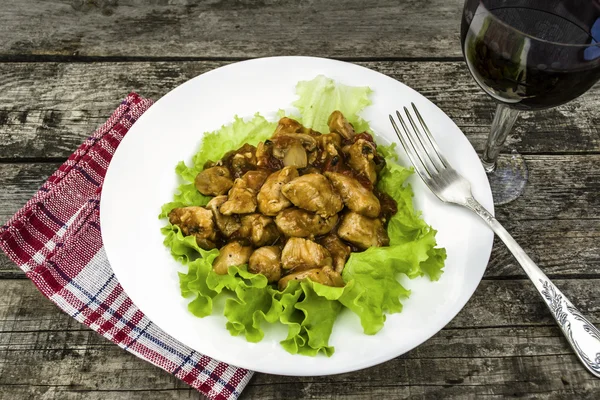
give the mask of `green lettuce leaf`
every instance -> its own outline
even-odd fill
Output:
[[[315,356],[320,352],[329,357],[334,353],[334,348],[328,344],[335,321],[342,308],[342,304],[335,299],[330,299],[318,293],[316,287],[323,287],[327,291],[336,292],[338,298],[343,292],[344,288],[330,288],[307,280],[299,283],[299,288],[292,288],[294,294],[292,298],[303,300],[295,302],[288,301],[280,319],[282,323],[288,325],[288,335],[286,339],[280,342],[283,348],[290,353],[311,356]]]
[[[406,274],[410,279],[427,274],[431,280],[437,280],[441,276],[446,254],[444,249],[436,249],[435,231],[426,223],[414,209],[412,201],[413,193],[411,187],[404,182],[414,172],[397,164],[393,146],[386,148],[382,146],[377,148],[386,158],[386,166],[380,177],[378,189],[390,195],[398,204],[398,211],[389,221],[387,230],[390,241],[390,246],[370,248],[360,253],[352,253],[343,271],[343,277],[346,282],[353,282],[354,285],[346,290],[339,302],[359,315],[365,333],[374,334],[382,328],[385,321],[385,314],[401,312],[402,306],[400,299],[408,297],[410,292],[398,282],[398,274]]]
[[[395,145],[389,146],[377,146],[378,153],[382,154],[386,159],[386,168],[382,171],[377,185],[379,190],[388,194],[397,201],[398,211],[389,222],[388,227],[388,233],[391,245],[397,244],[416,239],[424,234],[429,230],[429,226],[425,222],[420,216],[420,212],[415,212],[412,200],[413,196],[413,191],[409,184],[405,184],[406,180],[414,173],[413,169],[400,166],[396,161]]]
[[[237,149],[246,143],[254,145],[270,137],[273,133],[276,127],[277,123],[268,121],[261,115],[255,114],[253,118],[247,121],[237,116],[234,117],[234,121],[230,124],[224,125],[218,130],[204,134],[198,152],[192,157],[192,165],[188,166],[181,161],[176,168],[176,173],[188,182],[193,182],[197,174],[202,171],[206,162],[211,161],[215,161],[221,158],[228,152]]]
[[[178,225],[173,225],[169,223],[161,229],[161,231],[165,237],[163,244],[170,249],[171,254],[175,259],[183,264],[187,264],[192,261],[196,260],[199,256],[205,259],[211,258],[211,262],[218,254],[218,250],[212,250],[208,251],[203,249],[198,246],[194,236],[184,236]]]
[[[431,248],[428,252],[428,259],[420,263],[421,268],[430,279],[430,280],[435,281],[439,280],[443,272],[443,268],[447,255],[445,248]]]
[[[212,300],[218,293],[208,287],[207,282],[208,276],[213,273],[212,264],[214,260],[218,255],[219,251],[215,249],[208,251],[202,249],[197,244],[194,236],[184,236],[178,226],[169,224],[161,229],[165,237],[164,244],[170,248],[171,254],[175,259],[188,267],[188,271],[186,274],[178,273],[180,281],[180,289],[183,297],[196,296],[188,305],[188,310],[196,316],[200,317],[209,316],[212,312]]]
[[[279,320],[281,309],[273,300],[274,289],[269,286],[267,280],[264,276],[253,274],[247,271],[244,265],[244,268],[230,267],[228,273],[229,276],[237,276],[236,282],[228,286],[228,289],[234,290],[236,297],[227,299],[225,306],[224,315],[228,320],[226,327],[233,336],[244,334],[247,341],[252,342],[259,342],[264,336],[264,332],[261,327],[263,322],[273,323]]]
[[[254,145],[270,137],[276,128],[277,123],[268,121],[262,116],[257,113],[248,122],[236,115],[232,124],[224,125],[218,130],[204,134],[198,151],[192,158],[192,165],[187,165],[182,160],[177,164],[175,172],[184,182],[178,188],[173,202],[163,205],[159,218],[164,218],[172,208],[184,206],[205,206],[210,199],[197,191],[193,183],[198,173],[202,171],[206,162],[220,160],[227,152],[237,149],[246,143]]]
[[[347,262],[343,274],[344,280],[355,284],[349,288],[340,299],[340,302],[357,314],[360,318],[365,334],[375,334],[382,328],[386,318],[385,313],[397,313],[402,311],[401,299],[409,296],[410,292],[398,282],[398,275],[402,273],[411,278],[423,275],[422,265],[429,259],[429,252],[435,245],[435,231],[431,230],[428,234],[416,240],[397,245],[392,245],[388,247],[370,248],[361,253],[353,253]],[[439,277],[444,260],[437,259],[429,265],[432,273],[437,272]]]
[[[359,114],[364,108],[371,104],[369,96],[373,91],[368,87],[356,87],[344,85],[322,75],[320,75],[309,81],[301,81],[297,84],[296,89],[299,99],[292,104],[299,109],[301,116],[301,122],[306,126],[322,133],[328,133],[329,129],[327,123],[328,118],[333,111],[339,110],[354,127],[356,132],[361,132],[365,131],[372,132],[367,122],[362,119]]]

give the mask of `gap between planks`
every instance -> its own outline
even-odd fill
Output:
[[[5,63],[106,63],[151,62],[239,62],[261,58],[269,58],[274,56],[265,55],[264,57],[225,57],[166,57],[162,56],[156,57],[132,56],[80,56],[58,55],[34,55],[22,54],[18,55],[4,54],[0,54],[0,62]],[[371,56],[365,57],[358,57],[321,57],[324,58],[347,62],[459,62],[465,59],[462,57],[376,57]]]

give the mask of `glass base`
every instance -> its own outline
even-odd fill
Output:
[[[482,162],[487,173],[491,188],[495,205],[501,205],[509,203],[519,197],[523,191],[528,178],[528,170],[524,158],[514,150],[513,153],[507,155],[503,154],[499,156],[495,166]]]

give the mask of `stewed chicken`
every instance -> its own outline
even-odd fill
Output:
[[[334,111],[328,121],[330,132],[323,134],[302,126],[299,122],[287,117],[282,118],[271,138],[254,146],[247,144],[225,155],[222,159],[208,163],[195,179],[195,186],[201,194],[213,197],[205,207],[186,207],[173,209],[169,214],[170,223],[179,227],[184,235],[193,235],[201,249],[220,248],[220,253],[213,263],[214,272],[225,275],[229,267],[247,265],[250,272],[264,275],[270,283],[276,283],[282,291],[290,281],[308,279],[328,286],[344,286],[342,275],[344,266],[351,254],[375,246],[387,246],[389,242],[386,229],[387,221],[396,213],[396,202],[389,196],[376,189],[378,174],[385,164],[371,135],[365,132],[357,134],[352,126],[339,111]]]

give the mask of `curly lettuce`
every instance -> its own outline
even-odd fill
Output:
[[[398,276],[405,273],[410,279],[425,275],[431,280],[438,280],[442,274],[446,253],[444,249],[436,247],[436,231],[427,224],[413,206],[413,191],[406,181],[413,170],[398,165],[394,145],[378,147],[378,151],[386,160],[386,166],[380,175],[378,189],[390,195],[398,203],[398,212],[390,219],[387,229],[391,244],[386,247],[371,248],[359,253],[352,253],[346,264],[342,276],[346,284],[343,288],[325,286],[308,280],[300,282],[292,281],[282,292],[269,285],[265,276],[248,273],[246,265],[230,267],[226,275],[217,275],[212,268],[212,263],[219,253],[217,249],[206,251],[197,246],[194,236],[185,237],[177,226],[168,224],[161,230],[165,236],[164,243],[176,260],[187,267],[187,273],[179,273],[181,295],[190,299],[188,309],[195,316],[202,317],[212,314],[214,298],[226,292],[231,295],[225,302],[224,315],[227,319],[226,327],[232,336],[242,335],[250,342],[257,342],[263,339],[265,324],[281,323],[288,327],[288,335],[280,343],[285,350],[293,354],[312,356],[319,354],[331,356],[335,350],[328,342],[338,315],[345,306],[358,315],[365,334],[375,334],[383,327],[387,314],[402,312],[402,301],[411,293],[399,283]],[[235,117],[233,123],[204,135],[199,149],[188,165],[181,161],[175,169],[182,181],[172,201],[162,206],[159,218],[164,218],[173,208],[194,205],[205,205],[209,198],[198,193],[193,184],[194,178],[204,167],[206,161],[219,159],[229,151],[240,147],[245,143],[255,144],[270,137],[277,125],[257,114],[248,121]],[[310,81],[299,82],[296,88],[299,98],[294,104],[299,109],[301,123],[318,131],[327,132],[327,117],[335,110],[340,110],[359,132],[370,131],[369,124],[358,115],[370,102],[371,88],[345,86],[321,75]]]
[[[203,170],[206,162],[222,158],[227,152],[237,149],[246,143],[254,145],[269,138],[275,130],[277,123],[268,121],[262,116],[257,113],[248,121],[235,115],[233,123],[224,125],[218,130],[204,134],[198,150],[193,157],[189,165],[182,161],[177,164],[175,171],[182,181],[174,195],[173,201],[163,205],[161,209],[160,218],[166,217],[169,212],[175,208],[195,205],[200,206],[206,205],[210,199],[197,191],[194,185],[194,180],[197,174]]]
[[[322,75],[320,75],[309,81],[300,81],[296,87],[296,91],[299,97],[293,104],[300,112],[300,118],[303,125],[319,132],[328,133],[329,129],[327,124],[328,118],[333,111],[339,110],[354,127],[356,132],[372,132],[368,124],[359,114],[363,109],[371,104],[370,95],[373,91],[368,87],[357,87],[344,85]]]

